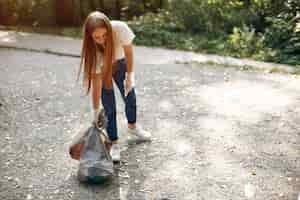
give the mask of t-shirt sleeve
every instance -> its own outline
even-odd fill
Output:
[[[135,37],[135,35],[129,26],[124,22],[122,22],[121,24],[120,22],[119,33],[120,41],[122,45],[127,45],[131,44],[133,40]]]

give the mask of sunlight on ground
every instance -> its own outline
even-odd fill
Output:
[[[283,111],[285,107],[293,103],[293,99],[286,94],[281,92],[277,89],[272,87],[261,84],[245,81],[238,81],[229,86],[222,84],[218,84],[211,86],[202,87],[197,89],[199,91],[198,94],[199,101],[203,102],[214,110],[214,112],[227,117],[232,117],[247,121],[251,123],[255,123],[263,118],[265,114],[277,113],[278,112]]]
[[[166,162],[162,165],[161,170],[158,174],[164,174],[162,175],[166,177],[171,180],[169,181],[179,182],[177,181],[181,182],[184,178],[185,168],[184,160],[171,160]]]
[[[129,188],[127,187],[119,187],[120,200],[125,200],[129,199],[127,198],[129,190]]]
[[[295,149],[291,144],[288,144],[288,141],[285,141],[280,144],[273,145],[275,144],[271,143],[270,145],[270,143],[260,147],[261,148],[260,151],[264,151],[263,152],[273,156],[278,156],[287,155],[291,158],[295,158],[299,155],[300,151],[299,149]]]
[[[164,100],[162,102],[161,100],[158,104],[158,108],[159,107],[161,111],[172,112],[172,109],[174,109],[174,106],[170,101]]]
[[[213,174],[222,177],[228,175],[228,174],[233,175],[237,167],[239,167],[239,173],[242,169],[237,165],[230,162],[237,162],[226,156],[224,153],[237,145],[241,144],[237,139],[238,132],[235,131],[236,126],[232,122],[221,119],[209,117],[200,117],[197,119],[197,123],[200,129],[199,133],[210,139],[203,146],[203,152],[205,152],[205,156],[211,165],[209,169]],[[246,153],[251,149],[243,148]],[[213,150],[212,148],[206,148],[209,146],[214,146]],[[246,172],[243,173],[242,176],[246,175]]]
[[[172,145],[175,151],[176,152],[180,155],[185,155],[190,153],[194,151],[192,146],[187,140],[181,139],[180,140],[176,140],[172,142]]]
[[[193,172],[187,167],[187,163],[185,160],[181,159],[176,159],[178,160],[167,160],[164,162],[162,164],[157,170],[148,175],[146,179],[143,184],[145,185],[143,187],[147,188],[148,185],[153,187],[154,185],[153,191],[155,192],[161,192],[163,187],[165,191],[179,191],[184,193],[188,193],[192,191],[197,191],[197,185],[192,185],[189,183],[196,181],[197,177],[190,178]],[[196,180],[191,180],[194,179]]]
[[[163,137],[163,138],[172,139],[172,137],[176,137],[174,136],[178,134],[184,129],[184,126],[180,124],[175,120],[159,120],[158,122],[157,120],[157,125],[158,129],[156,135],[159,135]]]
[[[223,145],[217,144],[213,145],[217,148],[211,149],[206,149],[204,150],[206,158],[209,162],[210,164],[208,170],[209,174],[213,176],[219,177],[221,179],[226,179],[226,177],[234,177],[237,172],[239,173],[239,177],[235,177],[239,179],[244,179],[248,177],[249,173],[249,172],[245,170],[242,166],[240,166],[238,161],[230,157],[224,152]]]
[[[15,36],[9,33],[5,32],[0,32],[0,41],[2,41],[6,43],[15,43],[17,40]]]
[[[214,134],[215,136],[220,135],[234,135],[233,129],[234,127],[234,123],[228,120],[217,118],[216,117],[202,116],[197,119],[196,122],[199,128],[204,130],[205,132],[209,132],[210,134]]]

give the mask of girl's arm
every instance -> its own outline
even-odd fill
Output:
[[[131,44],[127,45],[124,45],[123,47],[125,56],[127,63],[127,72],[129,73],[133,72],[133,45]]]
[[[102,88],[102,78],[101,73],[93,73],[92,78],[92,96],[93,108],[95,112],[100,111],[100,108],[103,106],[99,103],[101,102],[100,100]],[[94,113],[97,114],[99,113]]]
[[[125,75],[124,85],[125,87],[125,96],[127,96],[131,90],[132,90],[135,85],[134,77],[133,66],[133,45],[131,44],[127,45],[125,45],[123,46],[124,50],[124,52],[127,64],[127,71]]]

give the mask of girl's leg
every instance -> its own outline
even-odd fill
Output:
[[[117,128],[116,109],[116,103],[114,91],[113,89],[108,89],[102,88],[102,97],[101,95],[103,105],[108,121],[107,128],[106,128],[109,138],[112,142],[116,142],[118,139]]]
[[[136,125],[136,112],[137,114],[136,107],[137,109],[136,102],[136,96],[134,88],[130,91],[126,98],[125,95],[124,88],[124,84],[126,69],[126,63],[125,59],[123,59],[118,61],[118,70],[114,73],[113,77],[115,82],[119,89],[123,99],[125,102],[125,111],[128,123],[128,132],[136,136],[142,141],[150,141],[151,139],[151,134],[140,127]]]
[[[131,125],[135,125],[136,121],[136,113],[137,108],[136,103],[136,96],[134,88],[131,90],[127,96],[126,98],[125,95],[124,84],[126,69],[126,63],[125,59],[123,59],[118,61],[118,69],[113,75],[114,80],[117,86],[120,91],[122,97],[125,103],[125,110],[126,116],[129,126]]]

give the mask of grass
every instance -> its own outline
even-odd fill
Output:
[[[212,61],[202,62],[194,62],[196,61],[189,63],[195,66],[204,66],[215,67],[228,68],[232,68],[243,71],[264,71],[264,69],[260,68],[247,65],[241,65],[243,66],[239,65],[227,64],[222,64],[216,63]]]
[[[182,64],[192,64],[193,66],[200,67],[206,66],[213,67],[228,68],[232,68],[237,70],[246,71],[254,71],[258,72],[275,73],[279,73],[283,74],[296,75],[296,76],[300,75],[300,69],[295,67],[293,71],[289,72],[289,71],[283,69],[276,66],[272,67],[271,69],[267,70],[263,68],[256,67],[248,65],[242,65],[226,64],[222,64],[216,63],[212,61],[203,62],[199,62],[193,61],[194,62],[186,63],[181,63]],[[179,65],[180,63],[181,62],[177,62]]]
[[[277,67],[273,67],[273,69],[272,67],[270,71],[269,69],[269,73],[277,73],[283,71]]]

